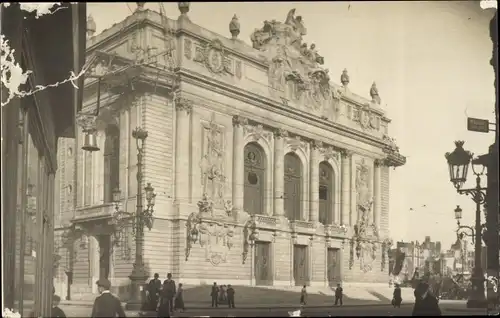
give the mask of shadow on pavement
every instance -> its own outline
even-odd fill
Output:
[[[240,307],[252,305],[256,305],[265,306],[263,305],[275,306],[278,304],[288,304],[287,307],[293,304],[299,305],[300,297],[300,291],[271,289],[270,288],[245,286],[232,286],[235,290],[235,304]],[[184,290],[184,300],[187,306],[191,305],[195,307],[211,307],[211,296],[210,298],[211,289],[211,285],[200,286],[186,287]],[[322,306],[334,303],[333,296],[329,295],[313,293],[308,293],[307,304],[311,306],[318,305]],[[344,296],[344,304],[360,303],[360,299],[354,299]],[[379,301],[368,301],[364,300],[363,304],[370,303],[376,304]]]

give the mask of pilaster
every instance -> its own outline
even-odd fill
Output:
[[[175,165],[175,199],[177,203],[184,202],[189,202],[189,177],[190,173],[189,169],[190,141],[190,115],[192,111],[192,101],[179,96],[174,99],[176,110],[176,142]]]
[[[274,132],[274,216],[283,217],[284,215],[284,139],[289,135],[284,129],[279,129]]]
[[[247,120],[240,116],[233,116],[233,175],[232,196],[233,210],[237,213],[243,211],[244,191],[244,135],[243,126],[246,124]]]
[[[382,161],[377,158],[374,162],[374,167],[373,190],[374,202],[373,217],[373,221],[374,225],[379,232],[380,230],[380,218],[382,209],[381,208],[382,204],[381,199],[382,201],[381,190],[381,171]]]
[[[350,184],[351,184],[350,179],[351,154],[348,150],[342,150],[341,153],[341,223],[347,225],[352,224],[352,218],[350,218],[351,195]]]
[[[319,149],[323,143],[316,141],[311,142],[310,165],[310,202],[309,217],[309,221],[315,223],[319,221]]]

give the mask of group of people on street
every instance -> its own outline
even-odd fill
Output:
[[[159,317],[170,317],[170,314],[177,310],[184,311],[185,309],[183,297],[183,286],[181,282],[176,286],[175,282],[172,278],[172,274],[168,272],[167,277],[162,284],[158,273],[155,273],[153,279],[151,279],[146,290],[146,296],[147,300],[143,309],[151,312],[156,311]]]
[[[235,300],[234,302],[235,291],[231,284],[218,286],[216,282],[214,282],[211,291],[210,295],[211,299],[211,306],[215,308],[220,304],[226,303],[229,308],[235,308]]]
[[[167,273],[167,279],[161,283],[158,273],[154,273],[154,278],[150,281],[146,290],[147,301],[144,305],[143,310],[150,311],[156,311],[158,317],[169,317],[176,310],[180,310],[184,311],[183,290],[181,282],[177,287],[171,273]],[[96,281],[100,295],[95,299],[91,316],[92,318],[105,317],[126,317],[120,300],[110,292],[111,284],[108,279],[103,278]],[[441,316],[441,311],[439,307],[439,300],[432,292],[428,283],[421,281],[416,285],[414,292],[415,300],[412,316]],[[229,308],[235,308],[235,304],[234,300],[235,292],[234,288],[230,285],[226,285],[219,286],[214,281],[210,294],[212,302],[212,307],[218,307],[219,304],[226,302]],[[403,299],[400,286],[396,284],[393,294],[392,305],[396,308],[400,308]],[[64,313],[59,307],[60,297],[53,295],[52,317],[65,317]],[[342,285],[338,284],[335,291],[335,306],[339,305],[343,306],[343,290]],[[301,290],[300,303],[303,306],[307,304],[307,289],[305,284]]]

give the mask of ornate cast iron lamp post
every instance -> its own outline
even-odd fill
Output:
[[[467,308],[485,308],[487,304],[485,296],[483,270],[481,267],[481,251],[482,245],[481,236],[482,232],[481,215],[481,206],[485,203],[486,195],[486,188],[481,188],[481,176],[483,175],[485,167],[483,166],[480,172],[473,167],[478,164],[476,160],[472,160],[473,154],[463,149],[464,141],[455,141],[456,149],[451,153],[446,153],[445,157],[449,166],[450,179],[459,194],[463,194],[470,195],[476,204],[475,226],[472,233],[474,238],[475,248],[475,264],[472,275],[473,290],[467,302]],[[468,189],[461,189],[466,180],[469,164],[471,164],[473,172],[476,177],[476,187]],[[461,208],[458,212],[461,214]]]
[[[142,166],[144,143],[148,135],[147,131],[137,127],[132,133],[133,138],[136,139],[136,143],[138,152],[137,157],[137,204],[135,213],[120,211],[119,204],[121,193],[119,189],[115,189],[113,196],[116,206],[116,211],[114,215],[115,221],[119,224],[119,228],[126,224],[127,220],[131,220],[133,228],[133,232],[135,239],[135,258],[131,275],[129,277],[131,281],[131,296],[129,301],[126,305],[126,310],[140,310],[142,304],[141,293],[141,289],[149,275],[146,272],[143,257],[143,250],[144,228],[146,227],[151,230],[154,220],[153,215],[156,195],[153,188],[149,182],[145,188],[147,204],[146,208],[143,207],[142,186],[143,177],[142,172]]]
[[[459,239],[463,239],[465,235],[466,236],[471,237],[473,245],[475,243],[476,237],[476,231],[473,226],[461,225],[460,220],[462,217],[462,210],[458,204],[456,208],[454,211],[455,215],[455,219],[457,220],[457,228],[456,232]],[[479,237],[483,236],[481,234],[485,228],[485,224],[481,224],[481,231],[480,235],[477,236]],[[467,229],[470,233],[465,232]]]

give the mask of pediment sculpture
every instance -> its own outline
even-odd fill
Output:
[[[338,95],[331,88],[329,70],[321,67],[324,63],[324,58],[319,54],[315,44],[309,45],[303,42],[303,36],[307,33],[302,17],[295,15],[295,9],[291,9],[284,23],[275,20],[265,21],[263,27],[254,31],[251,36],[253,47],[261,51],[267,57],[270,64],[268,72],[270,95],[276,98],[290,101],[321,117],[331,118],[334,113],[333,99]]]

